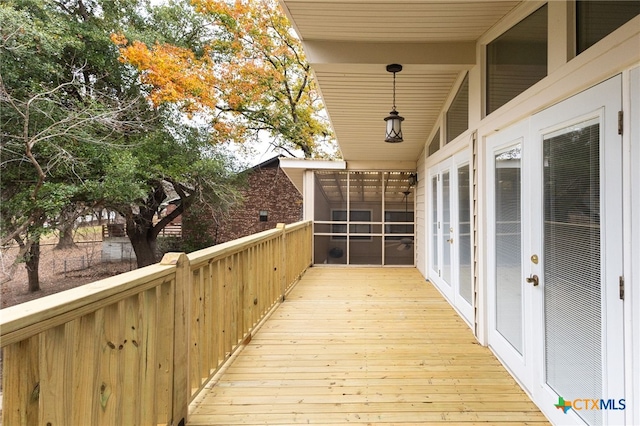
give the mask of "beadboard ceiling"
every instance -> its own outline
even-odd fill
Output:
[[[400,1],[358,0],[279,0],[302,41],[307,58],[312,66],[333,127],[345,160],[378,161],[416,161],[437,121],[440,112],[458,78],[476,63],[476,40],[522,2],[516,1],[443,0],[439,1],[407,0]],[[386,64],[399,63],[405,68],[396,75],[396,108],[404,118],[403,127],[404,142],[399,144],[384,143],[385,124],[383,120],[392,109],[392,75],[386,71]]]

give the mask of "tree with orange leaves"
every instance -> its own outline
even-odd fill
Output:
[[[327,120],[323,115],[324,108],[298,38],[275,0],[238,0],[234,1],[214,0],[192,0],[192,5],[208,22],[212,37],[203,47],[181,46],[158,42],[151,46],[137,40],[130,42],[123,35],[113,34],[112,41],[120,47],[121,60],[134,66],[140,73],[141,82],[147,86],[149,100],[157,106],[167,103],[177,104],[185,113],[203,115],[212,121],[213,142],[244,142],[254,140],[266,133],[270,135],[272,145],[289,153],[300,149],[306,158],[321,156],[321,146],[333,145],[333,137]]]

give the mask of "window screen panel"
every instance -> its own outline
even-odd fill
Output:
[[[599,399],[603,397],[602,378],[600,215],[599,124],[591,121],[575,125],[547,137],[543,141],[544,165],[544,270],[545,353],[546,383],[561,396]],[[597,410],[575,411],[590,425],[602,424],[602,417]]]
[[[368,235],[353,235],[356,234],[369,234],[373,232],[370,223],[350,223],[353,222],[371,222],[371,210],[351,210],[349,213],[349,220],[347,221],[347,214],[346,210],[332,210],[332,220],[335,222],[347,222],[347,223],[336,224],[332,225],[332,234],[344,234],[342,235],[333,235],[334,240],[346,239],[347,225],[349,223],[348,228],[350,236],[349,239],[368,240],[372,238]]]
[[[354,265],[354,264],[363,265],[382,265],[382,236],[374,236],[365,241],[354,238],[350,238],[349,245],[349,264]]]
[[[346,211],[347,207],[348,179],[347,172],[335,171],[315,171],[314,174],[315,183],[314,188],[314,220],[319,221],[330,221],[337,220],[332,217],[332,210],[339,210]],[[346,221],[346,216],[342,220]]]
[[[316,235],[314,238],[314,263],[319,264],[347,264],[347,249],[346,238],[341,241],[333,239],[331,236],[322,236]]]
[[[414,233],[414,211],[385,211],[385,235],[385,240],[399,240],[408,235],[412,236]],[[400,222],[403,224],[391,224],[394,222]],[[387,234],[401,234],[397,236]]]

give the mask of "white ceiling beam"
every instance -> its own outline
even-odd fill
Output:
[[[324,65],[340,65],[366,72],[368,68],[377,69],[382,65],[397,63],[404,65],[411,65],[411,70],[418,71],[440,69],[450,70],[455,69],[463,70],[472,68],[476,63],[476,47],[474,42],[406,43],[343,42],[312,40],[303,41],[303,46],[309,63],[318,71],[322,69]]]

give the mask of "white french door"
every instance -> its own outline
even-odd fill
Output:
[[[619,295],[619,277],[623,271],[622,198],[622,143],[617,131],[618,114],[621,104],[621,77],[615,77],[537,114],[525,121],[487,139],[488,203],[489,208],[488,233],[489,263],[488,267],[489,345],[533,396],[534,400],[553,423],[598,425],[624,423],[624,410],[595,409],[594,400],[618,400],[624,398],[623,305]],[[556,408],[564,401],[579,401],[567,410]]]
[[[429,178],[430,222],[430,258],[429,263],[430,277],[440,290],[462,314],[469,324],[473,324],[474,302],[472,260],[471,199],[471,170],[468,151],[464,151],[431,168]]]
[[[531,193],[536,205],[531,223],[531,236],[527,249],[529,256],[539,256],[539,263],[528,262],[526,273],[539,276],[539,285],[533,289],[534,298],[533,323],[539,325],[534,330],[534,341],[542,343],[545,352],[537,353],[536,385],[534,395],[541,405],[553,408],[547,415],[555,422],[583,422],[590,425],[619,424],[624,422],[623,410],[588,410],[579,405],[565,413],[553,407],[561,396],[564,400],[587,399],[624,399],[623,304],[619,292],[619,278],[623,270],[622,199],[622,142],[618,130],[618,112],[621,107],[622,77],[618,76],[542,112],[532,118],[531,183]]]
[[[504,130],[487,140],[487,181],[490,185],[487,189],[487,204],[491,213],[487,225],[487,259],[490,259],[488,267],[488,338],[489,344],[525,388],[531,390],[533,374],[533,367],[531,349],[531,288],[524,285],[523,221],[531,207],[523,183],[523,162],[526,157],[524,152],[528,123],[522,123]]]

